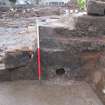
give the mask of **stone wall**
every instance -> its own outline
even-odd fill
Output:
[[[94,15],[98,15],[102,16],[105,15],[105,0],[87,0],[87,13],[91,15],[93,14]]]
[[[104,21],[105,17],[105,0],[88,0],[87,3],[87,12],[90,16],[91,14],[92,19],[93,17],[95,20],[94,23],[95,25],[93,29],[98,31],[96,32],[98,33],[99,31],[100,33],[101,31],[100,36],[101,34],[104,40],[104,34],[105,36],[104,29],[105,26],[104,25],[105,19]],[[91,72],[91,81],[94,85],[96,91],[102,100],[103,100],[103,101],[105,105],[105,70],[104,66],[105,62],[105,51],[104,48],[102,52],[100,52],[100,56],[98,62],[100,63],[96,64],[95,68],[96,67],[95,71]],[[94,16],[98,17],[95,19],[94,17]]]
[[[45,70],[48,71],[48,75],[54,77],[52,75],[56,76],[56,70],[62,68],[64,68],[66,77],[70,79],[79,79],[83,80],[84,78],[88,76],[88,74],[91,70],[88,69],[95,69],[95,65],[97,65],[101,52],[105,49],[104,34],[105,34],[103,29],[103,32],[101,29],[100,32],[97,25],[96,27],[96,23],[98,26],[98,21],[97,23],[95,22],[96,20],[90,16],[85,16],[83,15],[80,17],[74,15],[73,27],[72,27],[73,29],[68,28],[56,27],[51,27],[50,25],[47,27],[40,27],[40,36],[41,52],[42,64]],[[89,68],[87,66],[89,63],[90,65]],[[94,65],[93,65],[91,63],[95,64]],[[89,21],[84,21],[87,20]]]
[[[105,59],[104,61],[105,55],[105,37],[104,24],[105,18],[103,17],[94,16],[90,16],[86,14],[74,14],[72,18],[68,19],[69,20],[65,19],[68,23],[64,22],[64,27],[53,26],[50,24],[46,26],[41,26],[40,29],[40,34],[41,54],[41,61],[43,73],[47,75],[47,79],[51,79],[59,77],[63,77],[67,79],[82,80],[84,80],[92,84],[93,87],[99,95],[104,102],[105,100],[104,94],[105,84],[105,71],[104,67]],[[55,22],[56,24],[58,23],[56,22]]]
[[[32,60],[32,56],[33,54],[36,50],[36,45],[37,47],[36,41],[37,43],[36,34],[36,30],[35,23],[33,26],[34,19],[30,18],[32,19],[26,18],[28,19],[10,19],[6,19],[5,21],[2,19],[0,19],[1,26],[0,27],[0,81],[18,80],[25,79],[32,79],[37,78],[37,73],[35,73],[34,65],[36,64],[36,61],[33,62]]]

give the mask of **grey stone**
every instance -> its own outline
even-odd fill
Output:
[[[31,25],[33,20],[29,19],[30,20],[32,21],[28,23],[28,26],[26,26],[26,25],[28,21],[27,19],[22,19],[21,23],[20,20],[16,19],[16,20],[7,19],[4,24],[4,20],[0,19],[0,21],[2,25],[0,27],[0,70],[11,69],[23,66],[26,66],[29,62],[34,51],[36,51],[37,46],[36,41],[36,29],[34,25]]]
[[[3,81],[10,81],[11,79],[11,75],[9,70],[0,70],[0,82]]]
[[[6,53],[4,61],[5,67],[6,69],[10,69],[19,67],[27,65],[31,59],[31,54],[26,51],[17,51],[15,52],[7,52],[7,55]]]
[[[87,0],[87,13],[90,15],[101,15],[101,16],[105,15],[105,1],[103,0]]]
[[[34,71],[38,71],[36,70],[32,67],[34,65],[29,65],[29,64],[26,66],[15,69],[11,71],[11,79],[12,81],[17,80],[32,80],[37,79],[37,73]]]
[[[105,35],[104,26],[105,26],[104,22],[105,24],[104,20],[105,22],[105,17],[101,17],[91,16],[84,14],[81,15],[77,14],[75,15],[73,15],[73,19],[72,23],[75,24],[71,27],[73,27],[73,29],[70,28],[71,26],[72,25],[70,21],[68,21],[68,25],[65,29],[65,27],[50,27],[52,26],[47,27],[41,26],[40,29],[40,41],[44,40],[45,38],[50,39],[50,38],[55,39],[60,38],[64,39],[62,38],[78,37],[84,37],[82,36],[92,37],[99,37]]]
[[[92,38],[83,37],[81,38],[77,37],[65,38],[61,39],[60,37],[58,38],[52,38],[54,39],[50,38],[45,38],[42,40],[40,42],[41,49],[42,49],[44,48],[49,50],[50,52],[50,48],[52,52],[56,51],[54,52],[59,51],[67,51],[65,50],[70,51],[72,48],[72,50],[75,49],[75,51],[80,51],[78,52],[82,51],[81,52],[85,50],[93,50],[100,51],[105,48],[105,44],[104,39],[100,39],[92,37]]]
[[[80,61],[79,56],[80,55],[77,55],[76,51],[74,51],[72,50],[76,50],[72,48],[71,47],[72,51],[69,50],[59,51],[61,50],[56,51],[58,50],[54,51],[54,49],[51,50],[50,48],[50,51],[45,49],[42,49],[41,52],[41,58],[42,64],[46,65],[47,66],[61,65],[64,66],[71,66],[71,68],[78,68],[75,66],[78,66],[80,62],[79,59]]]
[[[29,19],[23,18],[25,19],[0,19],[0,24],[1,22],[0,29],[0,81],[21,80],[19,79],[37,79],[37,70],[33,68],[37,67],[36,66],[36,61],[34,58],[34,61],[35,65],[32,64],[32,56],[34,52],[36,52],[37,45],[36,42],[36,29],[35,25],[31,24],[36,20],[27,18]]]
[[[86,64],[88,65],[88,63],[92,60],[91,57],[88,59],[90,60],[82,58],[82,53],[89,53],[89,55],[95,56],[97,52],[102,52],[105,48],[104,36],[101,35],[102,38],[99,38],[99,32],[97,35],[97,29],[96,31],[96,35],[94,35],[94,38],[92,35],[88,34],[92,32],[86,29],[84,31],[80,25],[81,28],[76,27],[74,30],[67,29],[63,28],[50,27],[46,27],[42,26],[44,27],[40,27],[40,38],[41,56],[41,63],[42,67],[45,71],[48,77],[49,78],[53,78],[57,76],[56,73],[56,69],[59,68],[64,68],[66,71],[65,77],[69,78],[70,79],[82,80],[87,77],[88,73],[89,70],[93,69],[93,66],[89,66],[90,68],[87,67]],[[81,33],[78,31],[83,31],[84,33],[84,35],[77,36],[79,35],[73,33]],[[96,63],[94,60],[94,65],[96,65]],[[78,25],[79,27],[79,24]]]
[[[8,81],[21,80],[37,80],[38,79],[38,75],[37,70],[36,60],[34,58],[34,61],[31,61],[26,65],[20,67],[20,65],[18,68],[18,66],[14,68],[4,69],[6,70],[0,70],[0,82],[4,81]]]
[[[85,36],[92,36],[90,37],[94,36],[96,37],[97,36],[104,36],[105,34],[105,17],[103,16],[99,17],[95,16],[90,16],[86,14],[80,14],[82,15],[79,14],[75,14],[77,15],[73,15],[73,21],[72,21],[74,25],[74,29],[77,30],[79,30],[81,33],[81,31],[86,33],[84,33]],[[87,32],[87,35],[86,34]]]

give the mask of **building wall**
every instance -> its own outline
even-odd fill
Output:
[[[38,4],[38,1],[40,2],[41,0],[17,0],[16,5],[23,4]],[[9,6],[10,8],[10,4],[9,0],[0,0],[0,6],[3,7],[8,7]]]
[[[23,4],[29,4],[40,5],[44,5],[47,6],[45,5],[52,6],[64,6],[65,3],[68,3],[66,2],[70,0],[17,0],[17,1],[16,5]],[[10,6],[10,4],[9,0],[0,0],[0,6],[4,6],[2,7],[8,6],[6,7]]]
[[[43,5],[56,6],[64,6],[65,4],[66,3],[70,0],[42,0],[44,1],[39,2]]]
[[[32,5],[36,4],[36,5],[40,4],[41,0],[17,0],[17,4],[34,4]]]
[[[6,7],[10,6],[10,4],[9,0],[0,0],[0,6],[2,7]]]

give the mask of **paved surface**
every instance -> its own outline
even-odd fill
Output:
[[[88,84],[84,82],[66,81],[67,82],[63,81],[56,80],[58,81],[42,81],[41,83],[38,81],[28,81],[8,82],[0,83],[0,105],[102,105],[101,101],[100,101],[96,95],[92,90]]]

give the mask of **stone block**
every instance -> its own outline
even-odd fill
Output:
[[[85,37],[86,36],[92,36],[90,37],[94,36],[96,37],[99,36],[104,36],[105,34],[105,30],[104,32],[105,28],[105,17],[104,16],[100,17],[96,16],[90,16],[86,14],[80,14],[82,15],[77,14],[73,16],[73,19],[74,29],[80,31],[81,32],[82,31]]]
[[[63,38],[78,37],[84,37],[82,36],[89,37],[97,37],[104,36],[105,34],[104,28],[105,24],[104,23],[105,19],[104,17],[100,17],[94,16],[94,17],[84,14],[81,15],[77,14],[78,15],[73,15],[73,18],[72,23],[75,25],[71,26],[74,28],[72,29],[70,29],[71,22],[68,21],[68,28],[56,27],[50,27],[52,26],[47,27],[41,26],[40,29],[40,41],[45,39],[45,38],[49,39],[50,38],[54,39],[52,38]]]
[[[77,55],[76,53],[70,53],[70,51],[66,51],[65,49],[65,51],[53,52],[54,49],[53,48],[51,52],[51,50],[49,51],[40,51],[42,52],[41,55],[41,61],[42,69],[44,69],[47,75],[48,79],[57,78],[55,77],[63,76],[58,74],[57,75],[57,70],[64,69],[65,71],[66,72],[62,75],[66,78],[69,79],[82,80],[87,78],[88,76],[91,77],[91,73],[93,73],[96,69],[96,67],[99,67],[99,60],[101,53],[101,51],[97,51],[96,49],[96,51],[92,50],[91,51],[89,50],[81,52],[77,51]]]
[[[64,69],[65,71],[65,72],[64,76],[70,79],[82,80],[86,78],[89,74],[89,72],[95,69],[95,66],[98,66],[98,57],[100,57],[96,54],[99,52],[101,52],[105,49],[104,34],[105,36],[104,29],[104,18],[102,17],[95,17],[89,16],[85,14],[80,15],[76,14],[78,15],[74,15],[74,29],[65,28],[59,27],[53,27],[49,26],[47,27],[41,26],[40,29],[40,39],[41,57],[41,61],[42,71],[43,69],[45,73],[46,72],[48,79],[53,78],[57,76],[56,71],[56,70],[60,69]],[[100,19],[103,24],[98,24],[100,23]],[[100,26],[101,28],[103,30],[100,30]],[[86,55],[86,56],[84,55],[85,53]]]
[[[12,69],[10,70],[11,74],[11,78],[12,82],[14,80],[31,80],[38,79],[37,73],[38,75],[36,67],[33,67],[35,66],[31,63],[30,65],[30,63],[25,66],[18,68]]]
[[[105,45],[104,38],[100,38],[90,37],[92,38],[84,37],[81,38],[79,37],[63,38],[60,38],[60,37],[58,38],[45,38],[41,40],[40,41],[40,45],[41,49],[45,49],[49,51],[51,50],[52,52],[61,51],[70,51],[74,53],[75,54],[76,52],[80,52],[88,50],[91,51],[99,51],[104,49],[105,47]]]
[[[41,52],[41,58],[42,64],[43,64],[47,66],[60,65],[65,66],[69,66],[71,68],[77,68],[78,64],[80,63],[79,58],[79,53],[76,53],[76,50],[75,52],[73,48],[71,52],[71,50],[66,50],[52,49],[42,49]]]
[[[11,79],[11,75],[9,70],[0,70],[0,81],[10,81]]]
[[[97,15],[101,16],[105,15],[105,0],[87,0],[87,13],[90,15]]]
[[[5,68],[8,69],[16,68],[19,67],[24,66],[28,64],[31,58],[31,54],[29,52],[25,51],[16,51],[14,52],[7,52],[4,59]]]

